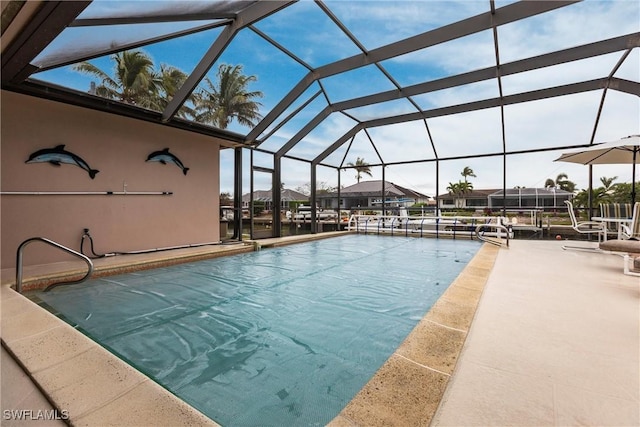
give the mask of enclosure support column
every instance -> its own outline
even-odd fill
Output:
[[[250,233],[251,239],[254,239],[254,153],[252,149],[250,152],[250,192],[249,207]]]
[[[317,217],[316,204],[316,170],[317,166],[315,163],[311,163],[311,177],[310,188],[311,192],[310,196],[311,212],[311,233],[316,235],[317,231],[317,226],[316,221]]]
[[[281,204],[282,200],[281,169],[281,157],[274,153],[274,168],[272,178],[272,192],[273,208],[272,215],[273,233],[274,237],[281,237]]]
[[[506,192],[507,194],[506,185],[507,164],[507,160],[506,153],[503,152],[503,204],[502,202],[503,207],[503,211],[502,215],[506,218]]]
[[[436,202],[435,211],[435,215],[438,216],[440,202],[439,197],[439,160],[436,160],[436,185],[435,196]]]
[[[385,166],[383,163],[382,168],[382,215],[385,215],[386,204],[385,189]]]
[[[232,238],[242,241],[242,148],[237,146],[234,150],[234,223],[234,233]]]
[[[593,165],[590,164],[588,167],[589,173],[588,199],[588,221],[593,215],[593,202],[592,198],[593,192]]]
[[[338,175],[337,184],[337,197],[338,199],[337,204],[338,220],[338,224],[340,223],[341,219],[341,202],[340,204],[341,198],[341,169],[337,168]],[[340,230],[339,225],[337,229],[338,230]]]

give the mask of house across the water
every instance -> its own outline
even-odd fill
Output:
[[[319,207],[330,209],[342,209],[347,210],[352,209],[372,207],[381,207],[384,200],[385,205],[391,207],[409,207],[419,203],[429,204],[433,202],[429,196],[407,188],[398,185],[391,182],[385,182],[383,191],[383,180],[372,180],[370,181],[365,181],[340,189],[340,201],[338,203],[338,192],[329,193],[317,196]]]
[[[565,200],[571,200],[573,197],[573,193],[563,190],[554,188],[515,188],[506,190],[506,197],[503,189],[475,189],[468,193],[460,196],[456,196],[449,194],[440,195],[438,206],[443,209],[465,208],[486,209],[496,210],[505,207],[508,209],[541,209],[545,210],[560,209],[566,209]]]
[[[280,203],[282,212],[292,209],[291,203],[299,204],[307,202],[308,204],[309,196],[306,195],[291,189],[281,189],[281,199]],[[265,203],[263,207],[266,211],[272,211],[274,207],[273,204],[272,190],[257,190],[253,192],[253,201]],[[242,207],[247,209],[250,207],[251,193],[247,193],[242,196]]]

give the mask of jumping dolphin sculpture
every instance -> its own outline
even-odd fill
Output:
[[[65,145],[59,145],[53,148],[42,149],[35,152],[30,155],[28,160],[24,163],[49,163],[55,166],[61,166],[62,163],[75,165],[88,172],[91,179],[94,179],[96,174],[100,171],[93,169],[91,169],[87,162],[75,154],[68,151],[64,150]]]
[[[183,163],[174,155],[170,153],[168,148],[165,148],[164,150],[152,152],[148,157],[146,161],[157,162],[163,164],[172,163],[178,166],[182,170],[184,175],[187,175],[189,168],[185,167]]]

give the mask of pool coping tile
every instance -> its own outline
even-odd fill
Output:
[[[134,368],[117,358],[111,357],[107,351],[97,346],[59,364],[35,373],[33,377],[42,387],[47,390],[50,397],[59,407],[64,408],[75,418],[81,417],[89,411],[107,404],[121,396],[148,379],[140,375]],[[92,399],[87,402],[86,395],[92,395]]]
[[[214,421],[194,409],[185,402],[177,398],[152,380],[147,379],[114,400],[72,421],[74,426],[133,426],[219,426]]]
[[[441,396],[444,392],[449,376],[445,374],[425,367],[395,353],[385,363],[349,404],[341,411],[340,415],[358,426],[386,426],[390,425],[427,426],[439,403]],[[336,426],[330,422],[331,427]]]

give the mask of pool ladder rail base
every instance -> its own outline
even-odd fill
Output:
[[[484,224],[480,224],[476,227],[475,232],[476,238],[481,241],[501,247],[509,248],[510,235],[513,231],[507,226],[503,225],[499,223],[486,223]],[[491,237],[483,235],[482,231],[487,228],[496,230],[496,237]],[[504,240],[503,238],[502,233],[504,233]]]
[[[42,242],[62,250],[81,259],[87,263],[88,269],[87,273],[80,279],[72,281],[65,281],[52,284],[46,287],[44,290],[46,292],[58,286],[82,283],[90,277],[94,269],[93,262],[87,256],[49,239],[41,237],[34,237],[26,240],[20,244],[17,250],[16,265],[16,276],[15,289],[18,293],[22,293],[23,268],[22,264],[23,258],[23,253],[26,246],[37,241]]]

